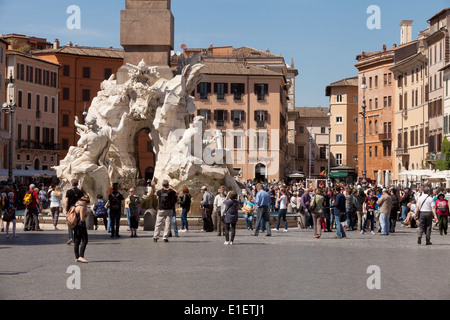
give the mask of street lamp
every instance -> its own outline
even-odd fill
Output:
[[[367,186],[366,167],[366,109],[365,90],[367,89],[365,73],[363,73],[362,83],[361,88],[363,91],[362,115],[363,119],[363,169],[362,173],[363,177],[362,183],[364,190]]]
[[[2,112],[10,115],[9,128],[9,140],[8,161],[8,184],[11,185],[13,184],[13,177],[12,158],[13,136],[13,117],[16,110],[15,95],[15,87],[12,72],[10,74],[8,86],[7,85],[8,91],[8,98],[9,102],[3,103],[2,108]]]
[[[330,111],[327,115],[329,118],[329,132],[328,151],[328,169],[327,173],[328,187],[331,187],[331,128],[331,119],[332,115],[331,110],[331,105],[330,107]]]

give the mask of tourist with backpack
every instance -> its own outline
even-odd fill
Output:
[[[437,199],[435,204],[437,220],[438,220],[440,236],[444,234],[447,235],[449,210],[448,200],[445,199],[445,195],[444,193],[440,193]]]
[[[65,197],[65,205],[64,207],[66,215],[69,211],[84,195],[84,194],[78,187],[78,183],[79,183],[77,179],[72,179],[71,184],[72,188],[67,191]],[[69,239],[67,243],[68,245],[72,243],[74,239],[73,234],[73,229],[69,228],[68,229],[68,233]]]
[[[177,197],[176,193],[170,186],[168,180],[163,180],[162,185],[162,189],[157,192],[156,194],[158,198],[158,208],[153,240],[156,243],[159,239],[161,231],[164,230],[163,237],[164,242],[169,242],[168,238],[170,234],[172,217],[173,211],[177,202]]]
[[[60,211],[61,203],[61,199],[62,199],[60,186],[56,186],[55,189],[51,189],[49,192],[50,210],[51,212],[54,229],[55,231],[60,229],[57,228]]]
[[[107,215],[106,200],[104,200],[102,195],[98,193],[97,198],[97,200],[93,207],[94,215],[94,226],[96,231],[98,228],[98,219],[101,218],[103,219],[105,230],[107,230],[108,222]]]
[[[120,222],[122,211],[122,201],[125,200],[118,190],[119,190],[119,186],[116,182],[114,185],[113,183],[113,190],[109,197],[110,221],[111,219],[111,233],[110,238],[116,237],[120,237],[119,232],[120,226]]]
[[[85,250],[88,243],[88,235],[87,231],[86,222],[87,211],[86,206],[89,202],[89,196],[85,195],[75,204],[75,212],[78,220],[77,225],[73,228],[74,240],[74,251],[76,259],[76,262],[89,263],[84,257]]]
[[[136,233],[138,228],[140,217],[140,198],[135,195],[134,194],[135,190],[136,189],[132,188],[129,191],[129,196],[125,201],[125,208],[127,212],[127,216],[129,216],[129,224],[131,233],[130,237],[137,237],[137,233]]]
[[[24,231],[31,231],[33,230],[31,226],[31,221],[34,221],[34,230],[39,231],[43,231],[39,226],[39,216],[38,218],[39,213],[38,208],[42,211],[42,206],[40,202],[38,193],[34,191],[35,189],[35,185],[31,183],[29,190],[24,197],[24,204],[26,205],[25,218],[24,227]]]

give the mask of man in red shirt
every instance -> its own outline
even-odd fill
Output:
[[[34,191],[36,185],[32,184],[31,183],[28,193],[30,193],[32,197],[32,201],[31,204],[27,205],[25,213],[24,231],[31,231],[32,229],[31,222],[34,221],[34,227],[36,231],[44,231],[39,227],[39,223],[38,214],[39,216],[38,205],[40,210],[42,213],[42,205],[39,200],[39,196],[37,192]]]

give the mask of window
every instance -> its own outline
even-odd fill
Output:
[[[319,159],[322,160],[326,159],[327,146],[319,146]],[[323,171],[322,169],[321,171]]]
[[[225,98],[225,94],[228,94],[228,84],[226,83],[214,83],[214,93],[217,94],[217,99],[220,100],[224,100]]]
[[[48,112],[48,96],[45,96],[44,99],[44,112]]]
[[[325,134],[326,132],[326,128],[325,127],[321,127],[321,134]]]
[[[23,93],[22,91],[18,91],[18,107],[21,108],[23,107]]]
[[[62,117],[62,126],[65,127],[69,127],[69,115],[65,114],[63,114]]]
[[[17,70],[16,79],[19,80],[25,80],[25,66],[22,64],[18,63],[17,66]]]
[[[242,148],[242,136],[240,135],[234,135],[233,138],[234,149],[237,150],[243,149]]]
[[[298,146],[297,151],[297,158],[301,159],[305,159],[305,155],[304,146]],[[303,171],[302,169],[301,171]]]
[[[356,131],[354,134],[354,138],[353,139],[355,143],[358,143],[358,134]]]
[[[62,92],[63,96],[63,100],[69,100],[70,93],[70,89],[68,88],[63,88]]]
[[[68,150],[69,148],[69,144],[68,139],[62,139],[62,149],[64,150]]]
[[[228,111],[224,110],[215,110],[214,113],[214,120],[216,121],[216,125],[219,126],[224,126],[226,121],[228,120]]]
[[[111,77],[112,73],[112,69],[110,68],[105,68],[104,73],[104,79],[107,80]]]
[[[342,124],[343,122],[343,117],[341,116],[337,116],[336,119],[336,123],[338,124]]]
[[[342,143],[343,141],[343,135],[341,134],[337,134],[336,137],[336,143]]]
[[[241,110],[232,110],[231,113],[231,118],[233,122],[233,126],[236,127],[240,127],[245,120],[245,112]]]
[[[212,93],[211,92],[211,83],[210,83],[203,82],[198,85],[197,90],[200,95],[200,99],[208,99],[208,94]]]
[[[264,128],[266,123],[268,120],[268,111],[260,110],[256,110],[255,113],[255,121],[257,125],[258,128]]]
[[[52,101],[51,112],[54,113],[56,112],[56,100],[53,96]]]
[[[242,101],[242,95],[245,94],[245,84],[241,83],[232,83],[231,86],[231,92],[234,96],[234,100],[240,101],[241,99]]]
[[[392,107],[392,96],[389,96],[388,99],[388,107]]]
[[[341,153],[337,153],[336,156],[336,165],[342,165],[343,163],[343,155]]]
[[[342,103],[343,102],[343,98],[342,94],[338,94],[336,97],[336,102],[338,103]]]
[[[200,111],[199,109],[197,113],[199,117],[200,116],[204,117],[204,121],[206,125],[211,119],[211,115],[210,117],[211,112],[210,110],[204,109],[200,109]]]
[[[375,98],[375,109],[379,108],[378,107],[378,98]]]
[[[88,89],[83,89],[82,92],[82,101],[89,102],[90,100],[90,90]]]
[[[26,80],[28,82],[33,82],[33,72],[34,68],[31,66],[27,66],[26,69],[27,69]]]
[[[375,76],[375,88],[378,88],[378,76]]]
[[[90,78],[90,67],[83,67],[83,78]]]
[[[255,84],[255,86],[254,90],[256,95],[257,95],[257,99],[260,101],[265,100],[265,97],[268,93],[268,84]]]
[[[259,131],[261,132],[257,132],[254,137],[254,149],[259,150],[267,150],[268,148],[268,139],[267,132],[263,132]]]
[[[38,84],[42,84],[42,69],[38,68],[36,68],[35,71],[35,83]]]
[[[66,77],[70,76],[70,66],[68,65],[64,65],[63,68],[63,76],[68,76]]]

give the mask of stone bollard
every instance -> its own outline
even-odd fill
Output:
[[[94,215],[92,210],[90,209],[87,210],[86,222],[86,226],[87,230],[93,230],[94,228]]]
[[[146,211],[144,215],[144,231],[154,231],[155,227],[157,211],[153,209],[150,209]]]

